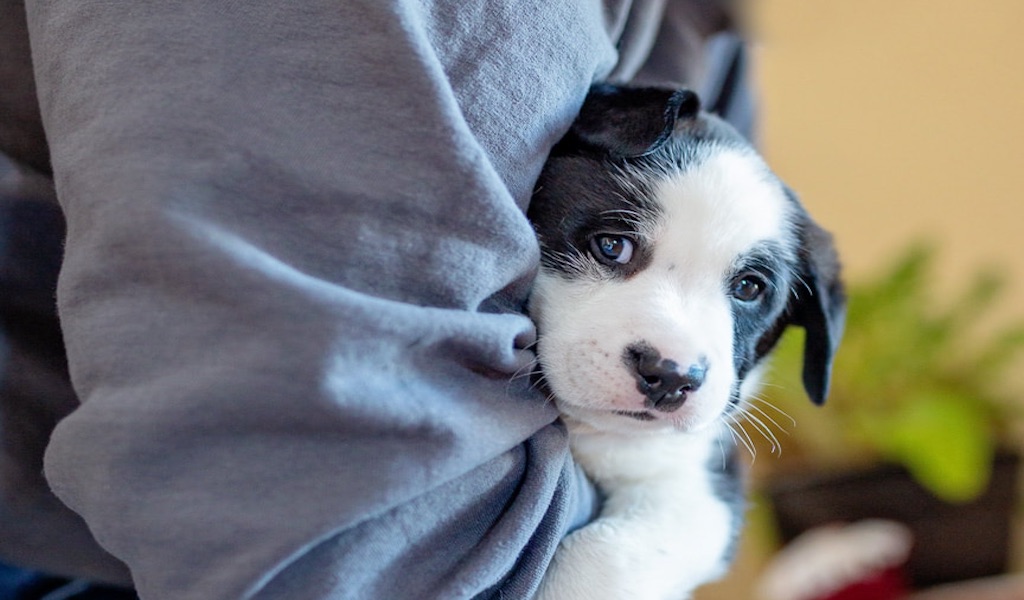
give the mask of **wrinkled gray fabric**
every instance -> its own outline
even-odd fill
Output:
[[[526,377],[534,331],[522,311],[539,253],[523,211],[548,150],[569,125],[591,82],[607,77],[622,56],[647,53],[658,18],[680,6],[656,0],[564,3],[514,0],[411,2],[392,0],[221,3],[143,0],[128,2],[28,0],[26,4],[38,95],[67,236],[58,300],[73,382],[82,404],[57,426],[46,453],[46,476],[61,500],[84,517],[99,544],[127,565],[142,598],[523,598],[532,592],[560,537],[594,512],[594,494],[572,464],[556,413]],[[118,578],[118,571],[81,566],[100,555],[59,570]]]

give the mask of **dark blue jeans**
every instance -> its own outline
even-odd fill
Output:
[[[0,563],[0,600],[137,600],[138,596],[131,590],[92,583],[85,580],[67,579]]]

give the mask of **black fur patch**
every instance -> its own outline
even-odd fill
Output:
[[[781,333],[778,329],[787,308],[797,269],[796,256],[792,256],[777,242],[765,242],[752,250],[735,265],[733,271],[737,275],[747,272],[754,272],[768,284],[763,294],[755,302],[744,302],[737,300],[732,301],[734,365],[738,380],[742,382],[753,368],[770,352]]]
[[[550,160],[540,179],[528,213],[541,245],[543,265],[551,271],[570,277],[629,277],[647,266],[651,259],[651,250],[638,224],[657,222],[660,214],[658,206],[645,192],[645,188],[634,189],[617,176],[623,165],[607,157],[572,155]],[[634,242],[634,257],[629,263],[612,267],[601,263],[590,254],[591,238],[599,234],[625,235]]]

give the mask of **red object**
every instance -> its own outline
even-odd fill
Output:
[[[906,576],[901,568],[892,568],[877,573],[866,579],[860,580],[818,600],[897,600],[903,598],[909,593]]]

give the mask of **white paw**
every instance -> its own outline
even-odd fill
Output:
[[[686,600],[695,587],[713,578],[709,573],[695,573],[684,561],[690,552],[682,551],[684,533],[677,533],[674,545],[640,547],[637,542],[651,541],[649,536],[637,536],[629,521],[610,518],[600,519],[568,536],[559,547],[542,584],[536,600]]]

